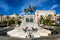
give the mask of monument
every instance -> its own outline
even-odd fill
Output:
[[[8,35],[12,37],[25,38],[36,38],[44,36],[49,36],[50,33],[51,35],[51,31],[47,30],[43,28],[39,27],[35,19],[35,15],[29,14],[28,13],[28,12],[32,13],[34,11],[34,7],[29,6],[29,9],[25,9],[25,14],[23,19],[22,20],[21,26],[19,28],[15,29],[12,30],[7,32]]]

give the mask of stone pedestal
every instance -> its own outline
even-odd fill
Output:
[[[44,29],[40,27],[39,27],[37,23],[34,15],[24,15],[24,19],[22,21],[21,26],[17,29],[12,30],[6,33],[12,37],[13,37],[26,38],[26,37],[29,38],[33,36],[35,38],[37,38],[41,36],[49,36],[47,35],[51,34],[51,31]],[[44,34],[45,35],[43,35],[43,34]]]

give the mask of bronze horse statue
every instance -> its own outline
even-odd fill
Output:
[[[29,8],[25,8],[24,11],[26,15],[28,12],[32,12],[37,8],[35,7],[31,7],[31,5],[29,5]]]

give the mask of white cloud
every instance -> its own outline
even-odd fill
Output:
[[[23,5],[21,9],[27,8],[29,5],[34,6],[41,6],[43,3],[49,1],[47,0],[33,0],[35,1],[30,0],[32,1],[27,1],[24,5],[24,7]]]
[[[33,0],[35,1],[30,2],[32,1],[27,2],[34,6],[40,6],[45,2],[50,1],[48,0]]]
[[[54,8],[58,7],[58,4],[53,5],[50,9],[54,9]]]
[[[24,12],[22,12],[20,13],[18,14],[22,16],[24,15]]]
[[[29,5],[34,6],[42,6],[43,3],[49,1],[47,0],[28,0],[28,2],[27,0],[21,8],[18,8],[17,12],[20,12],[21,11],[20,15],[23,15],[24,13],[24,9],[29,7]]]

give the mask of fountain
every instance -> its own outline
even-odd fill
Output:
[[[12,37],[25,38],[36,38],[44,36],[49,36],[50,33],[51,35],[51,31],[45,29],[38,26],[37,21],[36,23],[35,15],[27,14],[25,14],[23,19],[22,20],[21,26],[19,28],[15,29],[12,30],[7,32],[8,35]]]

